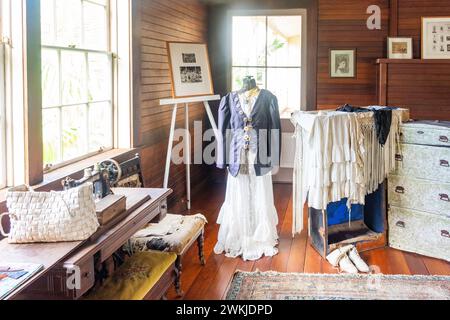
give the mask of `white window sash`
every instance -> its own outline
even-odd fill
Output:
[[[307,15],[305,9],[282,9],[280,10],[230,10],[228,14],[232,17],[245,17],[260,16],[266,18],[266,55],[265,64],[260,66],[243,66],[234,64],[233,57],[231,60],[231,70],[233,74],[234,68],[251,68],[263,70],[265,78],[265,85],[267,88],[268,82],[268,70],[273,69],[296,69],[299,71],[301,78],[301,101],[300,101],[302,110],[306,107],[307,69]],[[298,66],[269,66],[267,56],[267,25],[269,17],[275,17],[277,16],[300,16],[302,21],[301,32],[302,33],[301,52],[302,60],[300,61]],[[233,56],[233,48],[231,50],[231,56]]]
[[[111,94],[109,98],[99,101],[87,101],[71,104],[63,104],[61,100],[58,106],[43,106],[43,110],[54,109],[59,109],[61,113],[65,107],[77,105],[86,105],[88,111],[91,106],[97,102],[106,102],[110,103],[111,109],[111,123],[112,131],[110,139],[110,145],[103,148],[97,151],[91,152],[86,151],[86,152],[73,159],[56,163],[44,163],[44,171],[48,172],[89,157],[99,153],[113,149],[116,145],[115,133],[116,131],[115,121],[117,104],[115,99],[116,95],[114,91],[114,79],[116,78],[117,62],[115,55],[112,51],[112,38],[117,32],[113,28],[116,17],[114,14],[116,10],[112,9],[116,7],[115,1],[109,0],[106,9],[108,13],[107,29],[108,47],[108,51],[96,50],[74,47],[75,48],[53,45],[42,44],[42,50],[54,50],[60,55],[62,51],[70,51],[82,53],[87,57],[89,53],[94,53],[107,55],[109,57],[110,61]],[[89,150],[89,127],[86,127],[88,131],[86,135],[85,148]],[[89,123],[89,111],[86,114],[86,123]],[[58,64],[61,71],[61,59],[59,59]],[[61,97],[62,86],[60,84],[59,88]],[[64,159],[64,154],[59,154],[60,158]],[[60,127],[60,136],[62,136],[62,127]],[[85,67],[89,68],[88,61]],[[64,149],[60,148],[60,152],[62,153]],[[80,2],[88,2],[90,1],[84,0]]]

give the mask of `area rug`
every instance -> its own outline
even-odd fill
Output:
[[[252,273],[236,272],[227,296],[227,300],[450,300],[450,277],[430,276],[394,276],[377,274],[372,275],[322,274],[288,274],[269,272],[264,273],[260,272]]]

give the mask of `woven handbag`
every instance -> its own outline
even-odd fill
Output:
[[[8,213],[0,216],[0,231],[3,236],[8,237],[9,243],[17,244],[30,243],[47,243],[77,241],[82,241],[87,239],[95,233],[99,227],[93,195],[93,184],[86,184],[80,187],[60,192],[35,192],[28,187],[22,186],[8,190],[7,201]],[[1,225],[1,220],[4,215],[9,215],[11,227],[10,233],[6,235]]]

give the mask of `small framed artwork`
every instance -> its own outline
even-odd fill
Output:
[[[357,66],[356,59],[356,49],[330,49],[330,78],[356,78],[356,70]]]
[[[450,17],[422,17],[422,59],[450,59]]]
[[[413,39],[411,38],[397,37],[389,37],[388,40],[388,58],[391,59],[412,59],[413,57]]]
[[[207,45],[202,43],[170,42],[167,42],[172,83],[172,94],[174,98],[190,97],[214,94]]]

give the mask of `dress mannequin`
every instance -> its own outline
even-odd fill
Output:
[[[221,226],[218,238],[218,242],[214,250],[217,255],[225,252],[227,257],[235,258],[241,256],[243,260],[257,260],[264,256],[275,256],[278,252],[276,246],[278,242],[277,226],[278,222],[278,215],[274,204],[272,178],[271,172],[258,176],[255,171],[255,164],[257,160],[258,141],[257,131],[250,124],[242,131],[250,137],[248,147],[242,149],[240,156],[240,173],[235,177],[229,173],[227,186],[226,199],[219,215],[218,222]],[[263,91],[258,88],[253,78],[245,78],[244,83],[244,88],[238,92],[239,102],[246,117],[251,117],[253,109]]]

